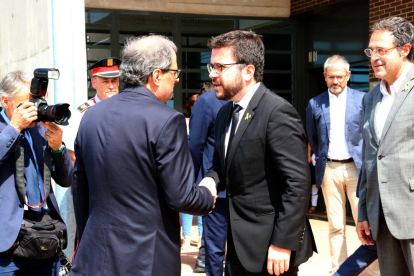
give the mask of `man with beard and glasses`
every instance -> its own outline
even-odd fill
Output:
[[[326,206],[329,225],[329,239],[332,273],[336,272],[340,266],[348,257],[346,237],[346,198],[348,196],[355,224],[358,220],[358,208],[357,187],[359,171],[361,167],[362,151],[362,100],[365,93],[352,89],[347,86],[351,73],[349,64],[343,56],[333,55],[327,59],[324,65],[324,75],[328,90],[310,100],[306,112],[306,124],[309,143],[316,156],[316,183],[318,188],[322,188],[324,199]],[[378,261],[370,269],[370,275],[378,275]],[[372,248],[363,247],[368,255]]]
[[[264,61],[264,46],[260,36],[252,31],[236,30],[210,39],[208,45],[212,50],[211,63],[207,65],[218,99],[231,101],[222,107],[217,116],[215,127],[215,144],[212,168],[200,184],[215,183],[220,191],[227,189],[227,202],[229,215],[228,232],[228,256],[232,275],[267,275],[272,274],[297,275],[299,264],[306,262],[316,249],[311,229],[306,216],[307,206],[310,196],[309,169],[307,161],[307,146],[305,133],[299,115],[291,104],[268,89],[262,84]]]

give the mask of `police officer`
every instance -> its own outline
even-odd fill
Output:
[[[121,59],[110,57],[98,61],[89,67],[92,76],[91,81],[93,88],[96,89],[96,96],[78,106],[72,114],[72,117],[69,122],[69,126],[65,127],[63,138],[73,163],[75,163],[74,143],[78,130],[80,122],[83,116],[88,109],[95,104],[101,101],[111,97],[119,92],[119,66],[121,63]]]

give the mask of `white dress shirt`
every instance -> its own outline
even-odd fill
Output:
[[[329,99],[330,105],[330,130],[329,139],[328,158],[332,159],[341,160],[348,159],[352,157],[350,153],[346,142],[345,131],[346,99],[347,101],[347,87],[345,87],[344,91],[337,96],[328,90]]]
[[[233,102],[233,107],[235,103],[242,107],[242,109],[238,112],[239,118],[239,120],[235,130],[235,134],[236,134],[238,127],[243,116],[250,102],[250,101],[260,85],[260,81],[253,86],[251,90],[246,93],[242,99],[238,102]],[[225,138],[225,155],[226,157],[231,128],[232,126],[232,119],[228,127]]]
[[[385,80],[382,80],[380,84],[380,92],[382,93],[383,97],[380,105],[378,111],[375,112],[375,130],[378,138],[381,140],[381,138],[384,126],[390,110],[392,106],[398,92],[401,88],[402,83],[405,77],[409,70],[411,70],[412,64],[411,62],[408,62],[399,78],[390,86],[390,95],[388,92],[386,86],[387,84]]]

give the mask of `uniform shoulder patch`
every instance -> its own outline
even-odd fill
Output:
[[[95,104],[94,98],[91,99],[83,103],[78,107],[77,106],[77,111],[79,111],[81,113],[85,112],[88,109]]]

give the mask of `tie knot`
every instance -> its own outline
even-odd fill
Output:
[[[234,108],[233,111],[234,113],[238,113],[239,111],[243,109],[240,105],[236,104],[234,104]]]

